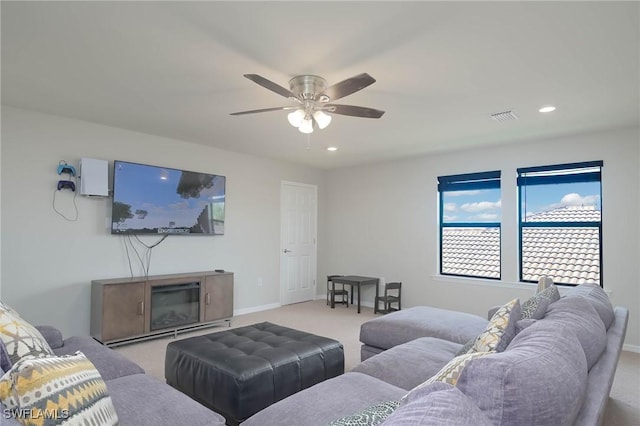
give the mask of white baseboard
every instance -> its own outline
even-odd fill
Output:
[[[622,349],[625,351],[627,351],[636,353],[640,353],[640,346],[638,345],[636,345],[624,344]]]
[[[282,306],[280,303],[274,303],[270,304],[263,305],[247,308],[245,308],[234,310],[234,316],[236,316],[253,313],[278,308]]]

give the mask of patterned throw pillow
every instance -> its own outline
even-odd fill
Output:
[[[449,361],[442,369],[433,376],[414,388],[400,399],[404,401],[412,394],[427,386],[436,382],[442,382],[450,384],[454,386],[456,385],[461,373],[471,360],[490,354],[493,352],[478,352],[474,353],[469,353],[458,356]]]
[[[468,353],[483,352],[501,352],[505,349],[516,334],[516,324],[521,315],[521,308],[518,298],[512,300],[497,310],[482,333],[476,337],[475,341]]]
[[[386,401],[367,408],[359,413],[341,418],[330,423],[329,426],[374,426],[379,425],[400,405],[400,401]]]
[[[455,355],[456,357],[465,354],[469,353],[469,351],[473,346],[475,342],[476,338],[477,337],[474,337],[466,342],[462,347]]]
[[[521,305],[522,313],[522,319],[532,319],[536,320],[544,318],[547,309],[550,304],[560,299],[560,295],[557,286],[551,284],[526,301]]]
[[[0,338],[5,344],[11,363],[14,364],[23,357],[29,355],[40,356],[49,355],[53,355],[53,351],[40,332],[32,325],[20,317],[18,313],[7,305],[0,301]]]
[[[10,358],[9,360],[9,355],[5,345],[3,341],[0,338],[0,370],[5,371],[9,371],[12,365]]]
[[[537,320],[543,318],[546,312],[547,308],[550,303],[549,299],[545,297],[534,296],[526,301],[521,305],[522,314],[521,315],[521,319],[532,319]]]
[[[547,297],[545,298],[549,299],[550,303],[552,303],[560,299],[560,294],[557,286],[553,284],[551,284],[543,290],[539,292],[536,293],[536,296]]]
[[[536,291],[536,295],[537,294],[541,292],[547,288],[552,285],[554,285],[553,279],[551,277],[545,276],[541,276],[539,279]]]
[[[118,425],[118,419],[112,401],[108,394],[106,384],[92,363],[79,351],[75,355],[39,357],[27,356],[18,361],[0,380],[0,401],[22,424],[71,425]]]

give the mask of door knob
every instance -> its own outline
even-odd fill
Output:
[[[285,253],[289,253],[293,251],[286,249],[285,249],[282,251]]]

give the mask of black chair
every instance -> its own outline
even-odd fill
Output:
[[[389,282],[391,283],[386,283],[383,296],[378,296],[375,298],[374,313],[388,313],[393,311],[397,311],[401,310],[401,290],[402,282]],[[380,302],[383,302],[384,306],[382,310],[378,308]],[[397,308],[390,306],[393,304],[397,304]]]
[[[346,304],[347,309],[349,305],[348,290],[345,289],[345,285],[339,283],[333,284],[332,279],[338,277],[342,277],[342,275],[328,275],[327,278],[327,304],[328,306],[332,300],[334,305],[337,303]],[[333,285],[337,286],[341,286],[341,288],[332,289]],[[335,296],[341,296],[341,300],[337,301]]]

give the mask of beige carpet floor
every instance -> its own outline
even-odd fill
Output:
[[[324,299],[290,305],[270,310],[238,316],[233,319],[231,327],[239,327],[265,321],[332,338],[343,343],[345,354],[345,371],[349,371],[360,362],[360,353],[359,330],[361,324],[375,317],[372,308],[363,307],[361,314],[357,314],[355,306],[347,308],[343,305],[338,305],[333,310],[326,306]],[[604,421],[605,426],[640,426],[640,353],[623,352],[619,362]],[[174,340],[172,336],[116,347],[115,350],[142,366],[149,375],[164,380],[164,361],[166,345]],[[220,331],[227,326],[203,329],[178,335],[178,339]]]

